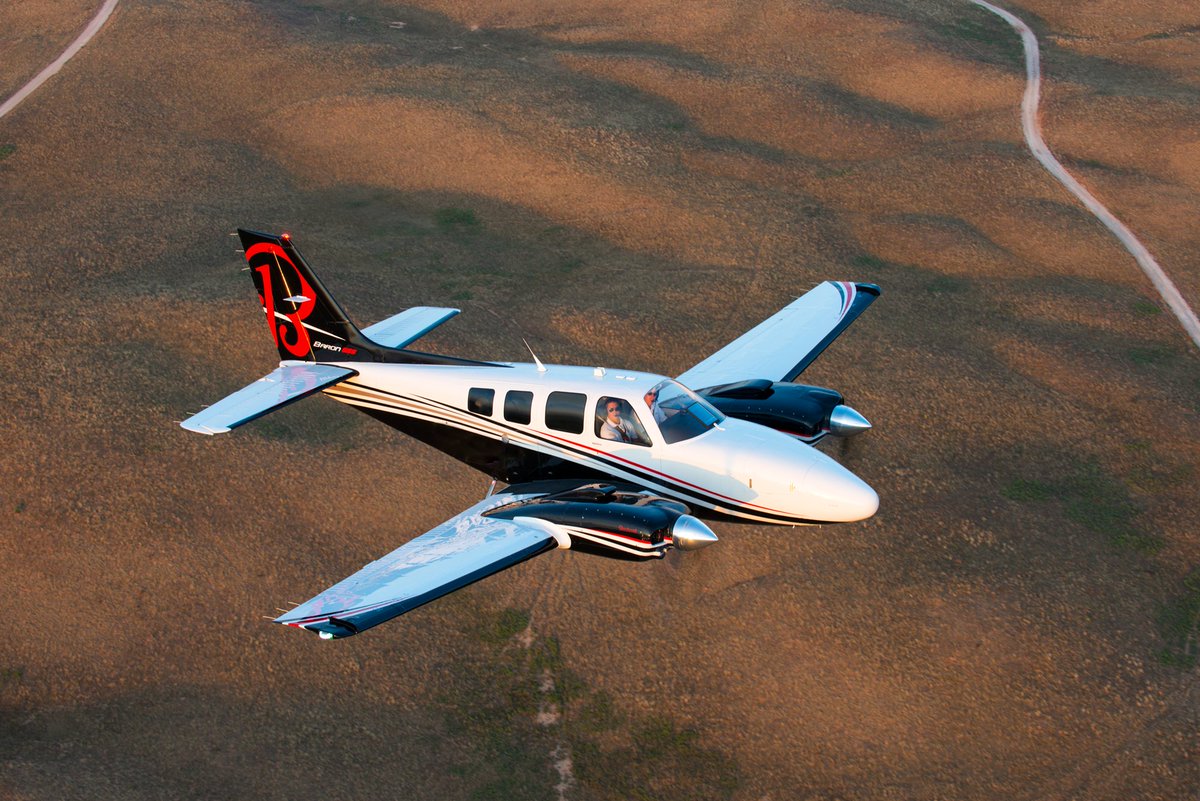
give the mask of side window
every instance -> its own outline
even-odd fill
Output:
[[[531,413],[533,393],[526,391],[510,390],[505,394],[504,417],[507,421],[523,424],[529,424],[531,419]]]
[[[628,402],[620,398],[608,396],[600,398],[596,408],[595,434],[598,438],[645,446],[651,445],[651,440]]]
[[[584,416],[587,400],[584,394],[565,392],[551,392],[547,399],[545,414],[546,426],[551,429],[577,434],[583,433],[584,427]]]
[[[488,416],[492,416],[495,392],[493,389],[475,388],[470,388],[468,395],[468,411],[477,414]]]

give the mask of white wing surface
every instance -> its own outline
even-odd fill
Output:
[[[283,364],[266,376],[228,396],[182,422],[181,426],[188,430],[209,435],[227,432],[268,412],[308,396],[324,388],[357,374],[355,370],[331,365],[304,362]]]
[[[325,638],[337,638],[356,634],[474,582],[558,546],[552,528],[537,519],[526,522],[486,517],[482,513],[499,506],[536,496],[505,494],[490,497],[416,538],[278,618],[274,622],[313,630]]]
[[[431,307],[412,307],[361,330],[361,333],[374,342],[387,347],[401,348],[419,338],[447,320],[460,313],[459,309]]]
[[[684,385],[697,390],[750,379],[767,379],[773,381],[793,381],[880,294],[879,288],[872,284],[826,281],[811,290],[777,313],[678,377]]]

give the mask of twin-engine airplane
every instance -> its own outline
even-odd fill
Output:
[[[182,422],[185,429],[207,434],[222,433],[318,391],[355,407],[509,485],[276,619],[332,639],[356,634],[503,569],[558,547],[626,560],[662,558],[669,549],[696,550],[717,540],[702,518],[792,525],[858,521],[874,515],[879,499],[870,486],[811,445],[826,435],[851,436],[871,427],[836,391],[791,383],[881,292],[876,285],[826,281],[676,379],[627,370],[553,365],[485,362],[408,350],[406,346],[458,313],[457,309],[414,307],[359,331],[308,266],[289,237],[238,230],[269,328],[282,360],[275,371]]]

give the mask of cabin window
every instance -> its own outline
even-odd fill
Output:
[[[470,388],[468,395],[468,411],[477,414],[488,416],[492,416],[495,390],[491,389],[477,388]]]
[[[600,397],[596,410],[595,435],[601,439],[645,446],[651,445],[651,441],[630,404],[626,400],[610,396]]]
[[[533,396],[533,392],[515,390],[511,390],[506,393],[504,407],[504,416],[507,421],[523,424],[529,424],[531,419],[531,413]]]
[[[564,392],[551,392],[547,399],[545,414],[546,426],[551,429],[576,434],[582,434],[584,429],[584,418],[587,401],[586,395],[578,393]]]

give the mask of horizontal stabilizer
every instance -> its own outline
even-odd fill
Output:
[[[487,517],[482,514],[495,507],[513,502],[514,495],[490,497],[363,568],[346,579],[276,619],[278,623],[307,629],[329,639],[353,635],[539,554],[557,547],[556,538],[542,525],[530,525],[514,520]],[[517,500],[534,496],[516,496]]]
[[[424,335],[434,328],[458,314],[461,310],[450,308],[426,307],[412,307],[361,330],[361,334],[377,344],[392,348],[402,348]]]
[[[188,430],[209,435],[228,432],[233,428],[257,418],[271,411],[308,396],[358,373],[351,369],[332,365],[307,363],[286,363],[259,380],[228,396],[182,422],[182,427]]]

